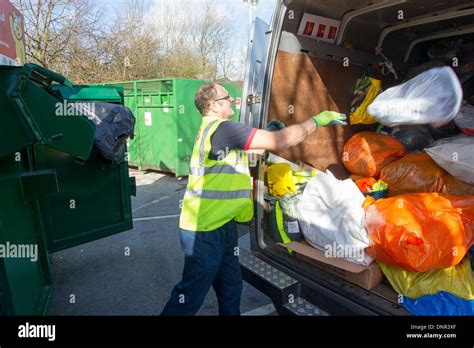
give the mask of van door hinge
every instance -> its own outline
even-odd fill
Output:
[[[255,104],[260,103],[261,103],[261,95],[257,93],[253,93],[255,94],[248,95],[247,100],[246,99],[247,105]]]

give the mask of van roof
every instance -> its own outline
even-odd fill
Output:
[[[356,49],[373,53],[376,47],[381,47],[385,55],[403,60],[412,43],[416,40],[415,44],[429,38],[434,35],[441,36],[468,35],[469,40],[474,41],[474,1],[458,0],[335,0],[329,1],[311,0],[284,0],[286,7],[295,11],[297,21],[302,18],[303,13],[310,13],[342,21],[336,43],[351,42]]]

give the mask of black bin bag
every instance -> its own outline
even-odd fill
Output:
[[[134,138],[134,128],[136,120],[133,114],[129,108],[122,105],[110,103],[94,103],[92,108],[83,113],[96,124],[96,131],[95,135],[94,146],[103,157],[115,164],[119,164],[125,160],[126,146],[127,137]]]
[[[423,149],[430,146],[435,141],[432,135],[428,129],[426,125],[411,125],[405,126],[396,126],[389,129],[389,134],[399,140],[405,147],[409,152],[423,151]]]

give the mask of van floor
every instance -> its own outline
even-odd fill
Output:
[[[381,283],[371,289],[363,289],[369,291],[395,304],[399,304],[399,296],[393,288],[385,277],[384,277]],[[264,240],[267,245],[277,248],[276,244],[270,237],[268,232],[266,231],[264,235]],[[322,268],[321,271],[325,271]]]

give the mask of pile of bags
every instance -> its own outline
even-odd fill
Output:
[[[401,299],[404,307],[410,312],[416,315],[434,315],[438,316],[447,315],[474,315],[474,274],[472,270],[472,266],[469,261],[469,257],[465,257],[458,265],[443,269],[424,272],[413,272],[407,271],[401,268],[391,266],[379,261],[378,264],[396,292],[403,295]]]
[[[316,248],[325,252],[336,245],[337,255],[347,260],[364,265],[369,265],[373,260],[364,250],[368,247],[370,242],[364,226],[364,220],[365,212],[362,206],[365,198],[352,180],[337,180],[330,171],[324,173],[313,170],[302,170],[293,164],[280,162],[281,163],[271,163],[267,169],[267,182],[269,191],[265,198],[269,203],[271,213],[270,222],[270,233],[274,241],[281,243],[289,243],[293,241],[300,241],[304,238],[307,243]]]
[[[462,108],[462,88],[456,75],[450,67],[429,69],[401,85],[392,88],[380,94],[368,107],[367,111],[376,121],[383,125],[382,134],[367,132],[358,133],[348,140],[344,148],[343,162],[348,171],[358,177],[371,178],[388,183],[388,198],[378,200],[368,196],[364,202],[365,216],[365,228],[371,244],[364,251],[378,262],[383,272],[395,290],[404,296],[403,307],[415,314],[433,315],[460,314],[474,315],[473,275],[469,250],[473,248],[474,236],[474,146],[474,107],[465,102]]]
[[[404,296],[404,307],[413,314],[472,314],[474,309],[474,287],[469,251],[474,241],[474,157],[471,152],[474,148],[474,108],[466,103],[462,106],[463,90],[455,72],[450,67],[435,67],[421,73],[402,84],[380,93],[380,85],[373,79],[359,80],[353,99],[351,123],[369,124],[379,122],[381,133],[363,131],[356,134],[345,143],[342,159],[343,164],[352,175],[352,180],[338,180],[329,172],[319,174],[310,180],[300,198],[297,207],[299,225],[306,241],[314,247],[323,250],[328,245],[335,243],[349,251],[342,256],[349,261],[367,265],[375,259],[395,290]],[[367,187],[376,184],[384,188],[388,187],[386,199],[367,194]]]
[[[313,247],[324,251],[330,245],[336,245],[344,251],[341,257],[355,263],[368,265],[375,260],[395,290],[404,296],[403,306],[413,314],[474,314],[474,280],[470,250],[474,250],[474,109],[470,102],[474,100],[451,68],[435,64],[433,68],[420,67],[421,72],[402,84],[382,92],[380,81],[366,76],[357,81],[351,106],[351,124],[366,124],[379,123],[378,132],[358,132],[345,143],[342,159],[343,164],[352,175],[351,179],[339,180],[329,171],[305,178],[304,185],[298,185],[296,171],[280,165],[268,171],[269,192],[280,200],[280,204],[285,206],[284,220],[297,221],[300,234]],[[379,188],[383,195],[372,195],[374,188]]]

